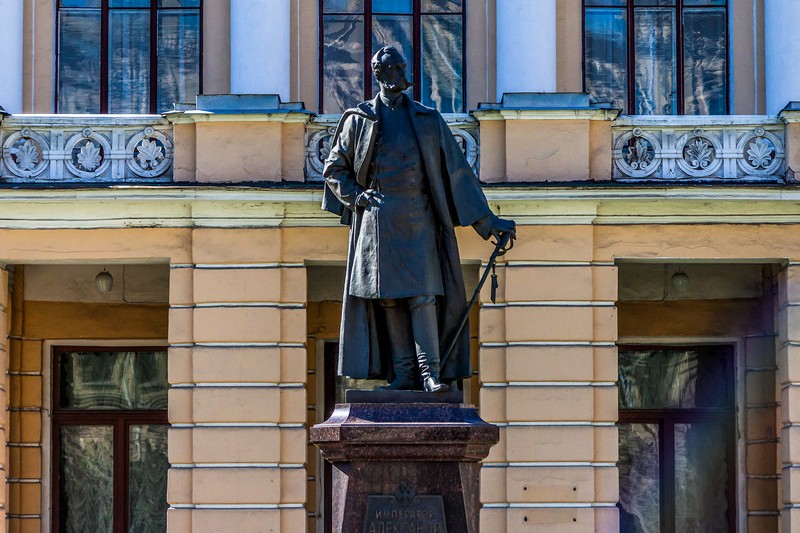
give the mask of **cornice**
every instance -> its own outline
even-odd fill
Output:
[[[270,227],[339,226],[338,218],[320,209],[321,190],[308,188],[190,187],[153,186],[149,187],[113,187],[105,189],[49,190],[0,190],[0,229],[46,229],[160,227],[235,227],[239,228]],[[585,187],[568,188],[520,186],[516,187],[486,187],[485,192],[490,205],[499,214],[513,218],[521,225],[676,224],[800,224],[800,189],[782,187],[766,188],[709,187],[705,188]]]

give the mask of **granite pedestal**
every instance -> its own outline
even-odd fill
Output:
[[[338,404],[328,420],[311,428],[310,439],[333,466],[332,495],[332,523],[334,532],[393,533],[477,533],[479,525],[479,463],[499,439],[499,428],[480,419],[474,406],[463,404],[461,392],[439,394],[410,391],[348,391],[345,404]]]

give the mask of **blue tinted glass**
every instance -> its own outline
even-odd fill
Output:
[[[101,0],[61,0],[60,7],[92,7],[97,8],[101,7]]]
[[[158,7],[190,7],[188,8],[196,7],[200,7],[200,0],[159,0]]]
[[[373,0],[372,7],[374,13],[406,13],[410,14],[413,13],[413,4],[412,0]]]
[[[463,48],[462,19],[461,15],[423,15],[422,20],[421,38],[422,52],[422,78],[420,86],[422,103],[434,107],[443,113],[459,113],[464,111],[463,86],[463,69],[462,52]]]
[[[361,13],[364,11],[363,0],[323,0],[323,12],[328,13]]]
[[[623,6],[627,4],[627,0],[586,0],[585,3],[588,6]]]
[[[100,106],[101,20],[100,10],[75,11],[63,11],[59,13],[58,40],[58,113],[100,113]]]
[[[635,76],[635,92],[634,113],[644,115],[664,115],[677,113],[678,104],[677,97],[676,32],[675,9],[656,8],[636,9],[634,20]]]
[[[159,12],[157,34],[158,82],[157,110],[161,112],[172,109],[174,103],[194,102],[199,90],[200,32],[200,16],[198,11],[193,10],[187,11],[172,10]]]
[[[683,29],[684,33],[684,64],[683,68],[684,98],[684,114],[725,114],[727,110],[726,102],[727,90],[727,24],[724,8],[705,9],[684,9]]]
[[[109,37],[108,58],[109,62],[108,83],[108,113],[143,114],[150,112],[149,92],[150,78],[150,12],[146,10],[114,10],[109,13]]]
[[[146,8],[150,7],[150,0],[109,0],[109,7],[113,8],[140,7]]]
[[[353,106],[364,98],[364,61],[363,57],[364,17],[352,15],[331,15],[323,17],[323,84],[322,109],[324,113],[341,113],[346,109]]]
[[[626,13],[624,9],[602,9],[592,8],[585,11],[585,86],[593,102],[611,103],[614,107],[627,110],[627,30]]]
[[[463,0],[422,0],[421,5],[421,10],[423,13],[444,12],[448,12],[457,13],[462,11],[463,7]]]
[[[683,0],[683,6],[722,6],[726,5],[726,0]]]

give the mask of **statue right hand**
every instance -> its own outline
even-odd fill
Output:
[[[358,195],[355,202],[357,206],[367,208],[373,206],[380,206],[383,202],[383,194],[376,190],[372,189],[367,189]]]

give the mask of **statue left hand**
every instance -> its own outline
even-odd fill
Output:
[[[499,242],[504,234],[508,234],[512,240],[516,239],[516,223],[512,220],[498,217],[492,213],[473,224],[474,229],[486,240],[493,236]]]

